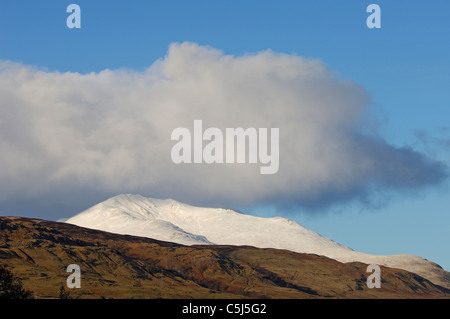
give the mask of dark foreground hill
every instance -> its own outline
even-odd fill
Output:
[[[296,253],[284,250],[265,249],[243,246],[186,246],[139,237],[115,234],[75,226],[70,224],[18,217],[0,217],[0,264],[6,265],[16,276],[22,279],[23,286],[35,293],[36,298],[58,298],[61,286],[66,286],[66,279],[71,274],[66,272],[67,265],[78,264],[81,270],[81,288],[66,289],[72,297],[89,298],[450,298],[450,290],[440,287],[417,275],[400,269],[381,267],[381,288],[368,288],[366,282],[368,276],[366,264],[356,262],[344,264],[322,256]]]

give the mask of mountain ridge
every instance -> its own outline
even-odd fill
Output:
[[[60,287],[64,286],[69,275],[66,271],[67,265],[76,264],[81,268],[81,288],[70,291],[72,297],[89,298],[197,298],[239,299],[244,298],[306,299],[329,298],[373,298],[390,299],[395,298],[450,299],[450,290],[434,284],[421,276],[400,269],[381,267],[381,288],[371,289],[365,283],[369,275],[366,264],[356,262],[344,264],[326,257],[283,250],[245,246],[217,245],[189,246],[142,237],[117,234],[64,223],[15,216],[11,217],[0,217],[0,261],[22,280],[24,287],[34,292],[36,298],[58,298]]]
[[[415,255],[372,255],[356,251],[306,228],[292,220],[281,217],[260,217],[249,215],[229,209],[200,207],[193,206],[171,199],[157,199],[131,194],[121,194],[106,200],[70,218],[65,222],[81,226],[121,234],[127,234],[140,236],[187,245],[246,245],[261,248],[287,249],[294,252],[315,254],[328,257],[344,263],[357,262],[382,265],[387,267],[400,268],[420,275],[439,285],[450,288],[450,274],[437,264]]]

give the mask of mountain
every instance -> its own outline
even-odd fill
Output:
[[[36,298],[58,298],[61,287],[65,287],[69,275],[66,271],[68,265],[76,264],[80,267],[81,289],[65,289],[72,297],[89,298],[194,298],[198,299],[259,298],[295,299],[340,298],[380,298],[384,299],[401,298],[450,298],[450,290],[434,284],[421,276],[400,269],[381,267],[381,288],[368,288],[366,282],[369,275],[366,264],[356,262],[344,263],[322,256],[268,248],[263,249],[247,246],[201,245],[189,246],[129,235],[122,235],[81,227],[67,223],[17,217],[0,217],[0,264],[4,265],[16,276],[21,279],[25,289],[33,291]]]
[[[139,195],[123,194],[111,198],[92,207],[70,218],[66,222],[74,225],[121,234],[140,236],[187,245],[244,245],[265,248],[286,249],[294,252],[321,255],[343,263],[360,262],[367,264],[376,264],[393,268],[400,268],[419,275],[443,287],[450,288],[450,274],[435,263],[414,255],[396,255],[378,256],[355,251],[348,247],[341,245],[310,230],[291,220],[280,217],[266,218],[244,214],[230,209],[195,207],[170,199],[165,200],[148,198]]]

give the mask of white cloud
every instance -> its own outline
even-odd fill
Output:
[[[0,63],[0,200],[6,201],[20,193],[31,197],[65,188],[117,193],[138,192],[150,196],[170,197],[199,204],[214,203],[240,205],[270,201],[309,205],[326,205],[366,196],[371,187],[406,189],[437,184],[447,176],[444,166],[411,149],[393,147],[383,140],[360,131],[371,99],[364,88],[350,81],[341,81],[319,61],[269,51],[237,57],[225,55],[219,50],[191,43],[171,44],[168,55],[143,72],[117,70],[86,74],[49,72],[10,62]],[[273,175],[259,175],[259,164],[197,164],[176,165],[171,160],[171,131],[178,127],[192,128],[194,119],[202,119],[204,127],[280,128],[280,171]]]

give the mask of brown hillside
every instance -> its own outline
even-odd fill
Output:
[[[68,224],[20,217],[0,217],[0,264],[5,264],[17,277],[21,278],[25,288],[34,291],[37,298],[58,298],[60,287],[65,286],[67,277],[66,267],[70,264],[78,264],[81,269],[81,289],[67,289],[72,296],[83,298],[450,298],[450,290],[440,287],[417,275],[403,270],[381,267],[381,289],[369,289],[366,284],[366,264],[358,263],[344,264],[322,256],[296,253],[290,251],[239,246],[186,246],[139,237],[120,235],[84,228]]]

